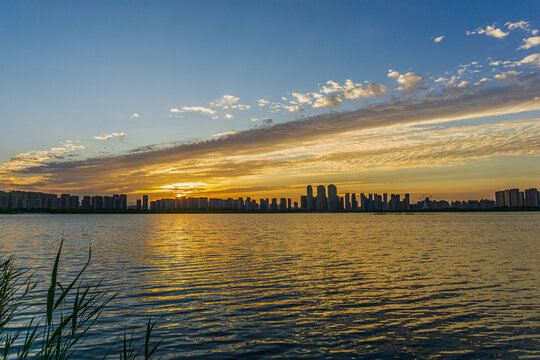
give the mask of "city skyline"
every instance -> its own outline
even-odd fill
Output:
[[[126,194],[101,195],[91,196],[86,195],[81,198],[77,195],[65,194],[60,195],[36,192],[12,191],[8,192],[0,191],[0,209],[39,210],[135,210],[142,211],[195,209],[202,210],[234,210],[257,211],[322,211],[326,212],[369,211],[399,211],[422,210],[465,209],[492,209],[528,207],[535,208],[540,208],[540,192],[535,188],[525,189],[521,191],[517,188],[503,190],[495,192],[495,200],[487,199],[460,201],[449,201],[442,199],[435,199],[425,195],[420,201],[414,202],[409,193],[402,194],[386,193],[346,193],[340,194],[334,184],[326,185],[317,185],[315,194],[312,185],[307,185],[304,194],[297,199],[284,197],[276,198],[257,198],[251,196],[235,198],[217,198],[180,196],[173,198],[164,198],[152,200],[145,194],[135,200],[135,204],[128,204],[128,199]]]
[[[360,188],[365,192],[409,193],[416,198],[424,195],[451,200],[493,197],[494,192],[509,187],[533,188],[540,177],[540,42],[537,1],[522,1],[518,7],[510,2],[395,3],[342,1],[337,3],[291,1],[226,3],[218,1],[199,3],[165,1],[158,3],[60,3],[54,8],[38,3],[5,3],[0,14],[6,35],[1,37],[3,80],[0,84],[0,115],[4,136],[0,153],[0,188],[78,194],[147,194],[152,198],[178,195],[216,197],[293,195],[310,182],[333,183],[346,193]],[[41,14],[29,21],[28,13]]]

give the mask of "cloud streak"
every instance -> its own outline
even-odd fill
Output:
[[[366,167],[383,166],[428,166],[449,163],[453,152],[459,161],[496,154],[514,154],[520,146],[523,151],[538,151],[537,127],[522,136],[508,137],[508,132],[495,138],[478,137],[477,148],[462,149],[468,140],[459,140],[454,131],[448,133],[444,144],[435,152],[434,142],[407,137],[391,138],[402,129],[457,121],[540,109],[540,81],[536,74],[518,76],[516,81],[495,87],[469,87],[447,91],[421,99],[397,101],[393,100],[383,104],[354,111],[326,114],[289,122],[259,127],[249,130],[219,134],[212,139],[189,144],[165,147],[145,147],[119,156],[97,157],[75,161],[56,161],[41,163],[11,172],[15,176],[35,178],[33,185],[44,189],[58,187],[96,191],[162,191],[163,185],[185,182],[202,182],[215,189],[236,186],[241,177],[246,184],[258,178],[267,178],[268,174],[277,174],[281,171],[290,174],[338,172],[346,166],[350,169],[353,160]],[[512,142],[489,154],[496,144],[506,138]],[[445,146],[450,150],[448,156],[435,160]],[[432,131],[433,139],[443,136]],[[403,161],[407,158],[417,157],[415,161]],[[390,134],[386,140],[381,134]],[[346,157],[346,153],[357,154]]]
[[[94,136],[94,139],[99,140],[107,140],[116,137],[123,137],[127,136],[127,134],[122,132],[114,132],[114,133],[98,136]]]

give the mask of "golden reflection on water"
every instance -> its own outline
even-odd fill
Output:
[[[229,214],[42,216],[34,215],[0,217],[0,229],[7,235],[1,249],[3,253],[16,253],[27,264],[38,264],[39,269],[47,269],[58,243],[56,236],[63,230],[67,235],[65,267],[73,272],[84,258],[90,241],[95,252],[90,275],[104,280],[121,292],[107,321],[114,324],[100,336],[112,335],[122,323],[144,324],[144,313],[164,315],[159,329],[168,352],[194,356],[208,353],[232,356],[248,350],[267,351],[288,356],[360,353],[383,357],[389,352],[416,357],[442,356],[457,353],[482,355],[482,348],[497,349],[505,343],[505,351],[540,357],[540,302],[539,297],[540,213],[457,213],[377,216],[368,214]]]

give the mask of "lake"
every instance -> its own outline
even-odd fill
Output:
[[[38,277],[48,278],[63,233],[65,238],[61,268],[62,278],[73,276],[84,265],[91,245],[92,261],[86,276],[89,281],[103,279],[104,285],[112,287],[118,296],[108,307],[76,359],[95,359],[123,335],[124,329],[136,331],[136,341],[140,341],[149,314],[159,322],[153,338],[164,340],[157,353],[163,358],[207,358],[211,359],[272,357],[336,359],[361,358],[540,358],[540,212],[501,213],[366,214],[362,213],[266,214],[173,214],[87,215],[19,214],[0,216],[0,255],[15,255],[19,266],[33,268]],[[43,281],[32,295],[36,305],[18,319],[25,322],[43,304],[47,282]]]

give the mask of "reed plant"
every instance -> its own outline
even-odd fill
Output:
[[[59,265],[64,239],[62,239],[52,270],[44,308],[40,309],[44,315],[32,319],[22,326],[16,326],[17,315],[36,305],[29,299],[38,284],[34,274],[17,268],[13,257],[0,259],[0,359],[15,359],[64,360],[77,357],[77,352],[88,338],[89,334],[106,307],[117,296],[99,282],[94,284],[84,280],[84,273],[91,262],[91,248],[89,251],[88,260],[74,278],[63,286],[58,279]],[[152,358],[162,341],[151,343],[151,334],[156,324],[150,317],[146,325],[145,344],[136,349],[133,339],[133,333],[129,337],[126,330],[122,339],[108,350],[103,359],[114,357],[121,360],[148,359]]]

